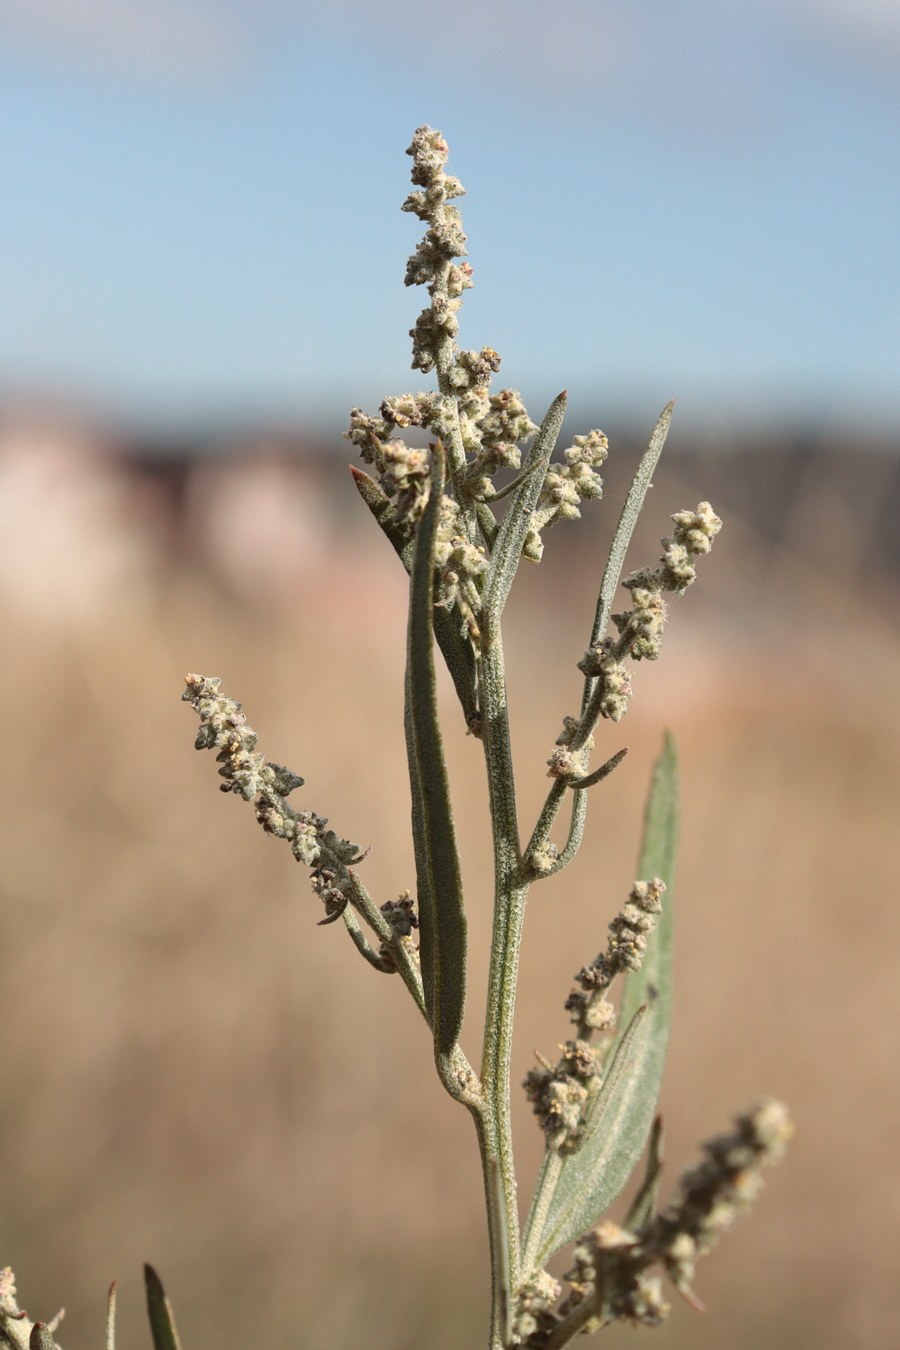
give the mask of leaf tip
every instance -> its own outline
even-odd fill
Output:
[[[689,1306],[699,1313],[706,1313],[707,1309],[706,1306],[688,1285],[683,1285],[676,1282],[675,1286],[677,1291]]]

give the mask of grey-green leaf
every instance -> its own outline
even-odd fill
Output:
[[[551,1255],[589,1229],[620,1194],[646,1145],[659,1093],[671,1023],[672,909],[677,831],[677,754],[673,738],[667,732],[663,751],[654,767],[646,813],[639,867],[640,879],[661,878],[666,884],[663,913],[649,938],[642,970],[627,976],[619,1014],[620,1034],[612,1053],[607,1079],[616,1071],[617,1077],[588,1134],[578,1151],[562,1158],[553,1195],[546,1207],[534,1265],[544,1265]],[[635,1024],[635,1018],[645,1006],[647,1011]]]
[[[673,399],[661,413],[654,428],[647,449],[642,458],[628,492],[615,532],[602,579],[590,644],[593,648],[606,633],[628,546],[668,434],[674,407]]]
[[[627,1214],[623,1226],[633,1232],[638,1232],[652,1221],[655,1215],[659,1186],[663,1164],[664,1144],[664,1131],[662,1118],[658,1115],[654,1121],[649,1142],[645,1178]]]
[[[544,419],[526,458],[521,477],[522,482],[512,498],[497,532],[484,588],[483,617],[486,634],[490,634],[500,618],[521,558],[522,549],[546,475],[552,453],[565,415],[567,396],[565,390],[553,402]],[[547,461],[541,469],[538,465],[542,459]]]
[[[152,1266],[145,1264],[144,1271],[148,1311],[154,1350],[181,1350],[170,1302],[165,1293],[161,1280]]]
[[[435,609],[433,615],[434,632],[467,720],[471,721],[477,714],[477,681],[474,651],[458,607]],[[357,490],[394,548],[408,573],[412,565],[413,539],[411,533],[397,524],[392,503],[375,481],[363,471],[351,465],[351,471]],[[492,522],[494,517],[487,511]]]
[[[437,710],[432,630],[434,557],[445,475],[445,453],[439,441],[433,450],[431,495],[417,530],[411,575],[406,692],[406,722],[419,905],[421,965],[426,1002],[433,1028],[436,1054],[448,1055],[458,1041],[464,1013],[466,973],[466,921],[463,904],[462,882]]]
[[[54,1339],[48,1328],[43,1322],[37,1322],[33,1325],[30,1337],[30,1350],[56,1350]]]

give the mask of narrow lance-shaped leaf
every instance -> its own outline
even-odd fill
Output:
[[[659,416],[646,450],[640,462],[628,492],[611,545],[601,584],[590,643],[594,647],[606,633],[627,550],[647,492],[666,440],[674,409],[673,399]]]
[[[471,721],[477,714],[476,676],[475,657],[471,641],[457,608],[439,607],[433,613],[434,632],[467,720]],[[408,572],[412,565],[413,541],[411,536],[396,523],[393,504],[376,482],[366,473],[355,466],[350,465],[356,487]]]
[[[662,1118],[658,1115],[654,1121],[649,1142],[645,1178],[628,1212],[623,1225],[626,1229],[636,1232],[649,1223],[656,1213],[657,1199],[663,1164],[664,1142],[664,1131]]]
[[[483,612],[485,630],[489,636],[500,618],[521,558],[522,549],[546,475],[552,453],[565,415],[568,394],[564,391],[553,402],[544,419],[526,458],[520,486],[511,500],[498,530],[484,587]],[[539,467],[541,459],[546,460],[543,468]]]
[[[466,928],[460,868],[437,710],[432,630],[434,554],[445,475],[445,453],[439,441],[433,450],[431,493],[417,532],[411,575],[406,692],[406,723],[413,808],[412,814],[419,898],[422,972],[437,1054],[446,1056],[458,1042],[464,1013],[466,969]]]
[[[420,770],[416,754],[414,726],[412,714],[411,669],[408,662],[405,678],[405,700],[404,723],[411,796],[411,820],[417,883],[416,887],[419,923],[419,952],[425,1012],[429,1026],[434,1027],[434,899],[430,884],[429,859],[426,843]]]
[[[641,970],[626,977],[619,1015],[620,1035],[611,1053],[609,1075],[616,1069],[618,1078],[577,1152],[562,1157],[553,1194],[545,1208],[540,1240],[535,1245],[535,1265],[544,1265],[551,1255],[589,1229],[620,1194],[644,1149],[656,1109],[671,1023],[672,907],[677,831],[677,756],[673,738],[667,732],[663,751],[654,767],[646,813],[639,868],[641,879],[661,878],[666,884],[662,913],[649,939]],[[647,1011],[635,1025],[635,1018],[645,1006]]]
[[[154,1350],[181,1350],[170,1302],[165,1293],[161,1280],[152,1266],[145,1264],[144,1271],[148,1311]]]

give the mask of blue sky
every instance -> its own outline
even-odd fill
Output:
[[[893,426],[900,356],[900,165],[900,4],[895,0],[583,0],[439,4],[398,0],[307,3],[297,0],[0,0],[0,162],[6,203],[0,217],[0,391],[66,399],[141,428],[171,430],[253,421],[329,426],[351,401],[365,405],[428,382],[410,372],[408,331],[423,300],[401,282],[420,223],[398,210],[407,189],[409,135],[423,121],[441,128],[451,144],[451,167],[469,190],[462,207],[476,283],[462,313],[461,342],[502,352],[501,381],[521,388],[534,415],[565,384],[579,407],[646,425],[673,394],[686,425],[794,423],[881,432]]]

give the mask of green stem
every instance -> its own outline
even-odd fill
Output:
[[[556,778],[548,794],[525,852],[526,860],[533,856],[535,851],[544,846],[547,841],[566,792],[567,785],[562,778]]]
[[[342,915],[345,926],[354,944],[366,961],[376,969],[382,972],[393,972],[393,965],[385,965],[381,957],[371,945],[357,922],[351,906],[348,904]]]
[[[350,903],[392,954],[400,976],[423,1015],[427,1018],[421,975],[418,965],[408,949],[399,939],[378,906],[371,897],[355,870],[347,867],[332,853],[328,850],[328,859],[339,874],[347,877],[351,881]]]
[[[566,844],[560,853],[555,863],[547,870],[541,872],[539,879],[553,875],[562,870],[574,859],[582,841],[586,819],[587,807],[587,795],[585,791],[575,790],[573,794],[572,808],[569,831]]]
[[[587,811],[587,790],[607,777],[621,762],[627,752],[627,748],[618,752],[592,773],[579,780],[558,780],[548,797],[525,854],[526,867],[533,857],[535,851],[546,843],[566,787],[572,789],[573,799],[569,831],[566,844],[553,865],[546,870],[542,870],[535,879],[540,879],[558,873],[574,859],[582,843]]]
[[[572,1310],[565,1319],[556,1326],[544,1343],[543,1350],[562,1350],[575,1336],[580,1334],[591,1320],[598,1315],[597,1306],[598,1301],[596,1295],[587,1297]],[[608,1324],[611,1319],[600,1314],[601,1320],[595,1330],[601,1329]]]
[[[515,478],[503,488],[496,492],[488,499],[492,505],[517,490],[522,483],[538,470],[547,466],[549,462],[549,457],[545,457],[532,463]]]
[[[491,1275],[491,1318],[489,1350],[504,1350],[508,1342],[508,1324],[512,1298],[515,1287],[511,1264],[510,1234],[507,1222],[500,1148],[495,1116],[489,1101],[483,1097],[480,1110],[472,1110],[480,1151],[487,1213]]]
[[[531,1277],[537,1270],[537,1254],[548,1210],[562,1167],[562,1157],[558,1150],[546,1149],[542,1167],[523,1235],[522,1273],[524,1279]]]

